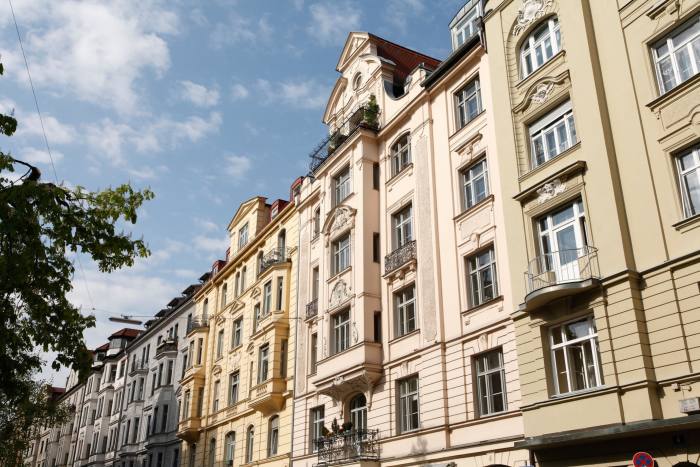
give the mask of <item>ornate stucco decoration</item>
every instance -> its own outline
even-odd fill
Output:
[[[547,183],[537,190],[538,197],[537,200],[538,204],[541,204],[552,198],[565,191],[567,185],[558,178],[557,178],[548,183]]]
[[[229,312],[232,314],[236,312],[245,306],[245,305],[242,301],[235,299],[237,300],[234,300],[230,308]]]
[[[550,82],[546,83],[542,83],[538,84],[536,88],[534,93],[530,97],[530,99],[533,103],[540,104],[544,103],[548,98],[551,92],[554,87],[554,83]]]
[[[259,296],[261,294],[261,290],[260,287],[256,287],[252,290],[251,294],[251,298],[255,298]]]
[[[554,0],[523,0],[523,3],[519,11],[513,30],[513,35],[517,36],[533,22],[544,15],[551,6]]]
[[[467,158],[467,161],[475,156],[474,155],[478,153],[481,147],[481,142],[483,138],[483,134],[479,132],[474,135],[468,139],[462,144],[458,146],[456,150],[459,155]]]
[[[326,234],[332,236],[348,228],[351,228],[354,224],[354,219],[356,210],[348,206],[340,205],[335,207],[327,218],[323,229]]]
[[[239,368],[240,366],[240,362],[241,358],[240,351],[239,353],[238,351],[229,356],[229,364],[234,368]]]
[[[329,309],[333,309],[338,307],[347,301],[351,298],[351,294],[350,289],[346,282],[342,279],[339,279],[335,284],[332,289],[329,300]]]

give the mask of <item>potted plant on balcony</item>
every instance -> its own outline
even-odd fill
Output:
[[[378,121],[379,107],[376,100],[376,97],[373,93],[369,98],[368,102],[364,108],[364,112],[362,120],[362,125],[375,129],[378,127]]]

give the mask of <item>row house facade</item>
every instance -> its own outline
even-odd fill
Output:
[[[336,68],[341,75],[330,95],[324,118],[331,134],[312,155],[311,174],[303,182],[300,197],[299,309],[307,308],[298,329],[294,418],[293,465],[308,466],[347,463],[354,465],[400,465],[521,466],[529,464],[529,452],[514,445],[523,438],[515,340],[505,237],[501,227],[503,214],[491,110],[488,60],[479,35],[480,2],[467,2],[450,24],[454,51],[442,62],[367,33],[350,33]]]
[[[184,372],[178,397],[180,412],[178,437],[182,439],[183,465],[193,467],[198,466],[251,465],[288,466],[290,462],[292,422],[292,411],[294,330],[297,325],[296,299],[298,219],[295,203],[279,199],[268,205],[264,197],[254,197],[241,205],[228,225],[230,244],[226,261],[217,261],[211,272],[203,277],[206,281],[195,297],[196,313],[187,329],[188,364]]]
[[[700,385],[700,250],[700,158],[700,0],[488,0],[484,17],[490,67],[497,154],[504,205],[510,279],[515,307],[511,310],[516,328],[525,440],[518,445],[531,451],[536,466],[593,466],[630,465],[635,452],[647,451],[659,466],[697,466],[700,461]]]

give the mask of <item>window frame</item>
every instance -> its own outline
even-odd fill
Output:
[[[408,203],[395,212],[391,215],[392,235],[392,239],[394,246],[394,251],[413,241],[413,208],[412,203]]]
[[[275,416],[270,417],[268,424],[268,436],[267,457],[272,457],[277,455],[279,446],[279,425],[280,421],[278,415],[273,415]]]
[[[249,225],[247,222],[239,229],[238,236],[238,248],[239,250],[246,246],[249,240],[249,236],[248,234],[249,229]]]
[[[412,164],[411,137],[411,132],[406,132],[397,138],[390,148],[390,160],[392,177],[394,177],[400,173]]]
[[[456,122],[456,129],[459,130],[463,128],[467,125],[483,112],[483,103],[480,90],[480,77],[477,75],[454,93],[455,116]],[[471,102],[476,102],[476,110],[473,114],[469,112],[469,106]]]
[[[333,194],[332,198],[334,207],[340,204],[348,198],[352,192],[351,185],[351,174],[350,165],[348,164],[341,169],[333,176],[332,181]]]
[[[310,430],[311,452],[314,453],[318,452],[318,443],[315,441],[319,439],[323,436],[323,431],[325,420],[325,405],[320,405],[310,409]]]
[[[527,132],[530,151],[530,168],[534,169],[554,159],[576,145],[579,141],[571,100],[566,100],[527,126]],[[542,150],[541,154],[542,160],[538,162],[538,155],[537,142],[538,138]],[[564,126],[564,136],[566,136],[566,141],[562,140],[561,127],[562,122]],[[551,140],[547,137],[551,134],[554,139],[552,148],[550,148]],[[550,149],[554,149],[553,153]]]
[[[552,386],[555,396],[562,396],[597,389],[604,386],[602,364],[600,360],[600,352],[597,328],[595,322],[595,318],[593,314],[584,315],[557,324],[550,327],[547,331],[549,346],[550,369],[552,380]],[[557,350],[566,348],[589,340],[595,374],[596,384],[584,388],[572,390],[568,352],[563,352],[566,374],[568,390],[562,392],[559,383],[556,353]],[[565,326],[584,321],[588,326],[588,334],[585,336],[566,341]],[[557,344],[554,340],[555,330],[560,329],[561,342]],[[588,377],[584,370],[584,377]]]
[[[397,389],[398,405],[397,416],[398,425],[397,430],[399,434],[412,432],[420,429],[420,393],[419,379],[417,375],[413,375],[397,381]],[[415,389],[411,389],[411,382],[415,382]]]
[[[545,19],[533,29],[523,41],[519,49],[520,78],[524,79],[530,76],[550,61],[562,50],[561,37],[561,28],[558,16],[554,15]],[[536,50],[539,46],[543,46],[542,52],[543,61],[539,64],[536,63],[537,59],[537,54]],[[547,58],[545,42],[548,38],[550,40],[551,50],[551,54]],[[536,41],[535,37],[539,32],[547,30],[547,34]],[[530,58],[531,69],[528,71],[527,63],[527,58]]]
[[[239,317],[233,321],[232,326],[232,349],[242,345],[243,327],[243,318]]]
[[[258,349],[258,365],[257,384],[261,384],[268,380],[270,376],[270,347],[269,342],[261,345]]]
[[[657,88],[661,96],[664,95],[700,73],[700,49],[696,52],[693,47],[693,42],[700,39],[700,14],[697,13],[672,29],[660,39],[650,46],[653,65],[657,82]],[[684,79],[681,77],[677,54],[685,48],[691,70],[691,74]],[[674,84],[667,89],[663,77],[663,72],[659,63],[669,58],[670,60]],[[680,45],[676,45],[673,41],[674,38],[683,33],[694,28],[698,29],[692,34]],[[659,48],[666,47],[667,51],[663,56],[659,56]]]
[[[240,370],[237,370],[229,374],[228,400],[228,405],[230,406],[236,404],[238,401],[240,393]]]
[[[418,329],[417,322],[417,308],[416,285],[412,283],[393,293],[395,324],[395,333],[397,338],[411,333]],[[406,292],[412,291],[411,298],[406,298]],[[409,307],[412,308],[412,316],[408,317],[409,311]],[[412,327],[408,324],[412,322]]]
[[[481,1],[477,0],[459,20],[455,26],[451,28],[451,34],[453,51],[459,48],[470,39],[469,38],[478,33],[478,29],[476,25],[481,12],[480,5]],[[470,32],[468,35],[464,32],[469,28]]]
[[[685,182],[685,177],[689,175],[694,175],[699,188],[700,186],[700,144],[696,144],[680,152],[674,156],[674,162],[676,171],[677,179],[679,186],[684,219],[690,218],[700,214],[700,199],[698,199],[698,204],[694,205],[692,198],[690,189]],[[693,166],[687,169],[683,169],[682,164],[682,159],[689,155],[692,157]]]
[[[460,170],[460,178],[462,191],[461,195],[462,199],[463,212],[468,210],[490,196],[490,187],[488,175],[488,163],[486,157],[482,156],[479,160]],[[484,191],[482,196],[478,199],[478,195],[474,188],[479,180],[483,180]],[[481,171],[475,174],[474,171],[477,167],[481,167]]]
[[[334,276],[341,273],[346,270],[351,266],[351,236],[349,231],[345,234],[340,236],[334,240],[331,245],[331,255],[332,275]],[[346,243],[346,245],[342,245]]]
[[[478,409],[479,416],[489,416],[502,413],[507,412],[508,408],[507,399],[507,389],[505,375],[505,368],[502,347],[484,352],[473,357],[476,383],[476,394],[477,400],[475,405]],[[491,375],[497,373],[500,380],[502,404],[502,410],[494,410],[494,398],[497,393],[493,393]],[[489,363],[489,356],[494,354],[498,355],[498,360],[499,366],[494,368],[488,367]],[[483,389],[481,382],[483,378],[486,394],[481,393]],[[486,398],[486,408],[484,409],[483,402]],[[483,369],[480,363],[483,362]]]
[[[478,307],[498,297],[499,290],[498,287],[498,272],[497,259],[494,245],[492,244],[465,257],[466,262],[467,280],[468,302],[470,308]],[[483,291],[485,288],[482,283],[482,272],[490,268],[492,279],[491,287],[492,291],[491,297],[485,298]],[[480,265],[478,261],[479,257],[488,252],[490,256],[490,262]],[[472,260],[476,260],[476,269],[472,268]],[[474,285],[474,277],[476,277],[477,286],[476,291]]]
[[[345,351],[350,348],[350,308],[346,308],[332,315],[331,320],[333,343],[333,355],[336,355]],[[348,319],[342,319],[342,317],[346,317]]]

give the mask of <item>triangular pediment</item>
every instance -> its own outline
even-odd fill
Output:
[[[233,217],[228,226],[229,232],[233,226],[247,215],[256,207],[258,203],[264,202],[266,198],[258,196],[256,196],[241,204],[236,212]]]
[[[345,45],[341,53],[338,63],[336,67],[337,71],[342,72],[352,60],[358,51],[363,48],[365,44],[369,39],[370,35],[366,32],[350,32],[346,40]]]

